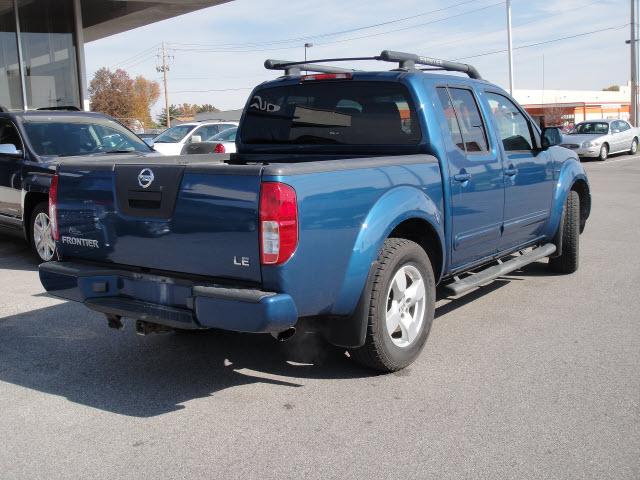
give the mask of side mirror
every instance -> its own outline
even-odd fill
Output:
[[[195,135],[191,137],[191,143],[201,143],[202,141],[202,137],[198,135]]]
[[[13,144],[0,144],[0,155],[13,156],[17,157],[22,155],[22,151],[17,149],[15,145]]]
[[[153,148],[155,144],[154,139],[148,138],[143,140],[150,148]]]
[[[557,127],[548,127],[543,129],[542,134],[542,149],[547,149],[551,147],[560,145],[562,142],[562,135],[560,129]]]
[[[619,129],[612,129],[612,134],[616,134],[621,132],[620,131]]]

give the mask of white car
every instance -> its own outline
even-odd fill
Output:
[[[561,146],[571,149],[581,157],[597,158],[602,161],[606,160],[610,154],[626,152],[634,156],[638,150],[640,135],[640,129],[632,127],[627,121],[614,119],[602,119],[600,120],[591,120],[580,123],[569,133],[563,136],[563,142]]]
[[[236,143],[235,143],[238,127],[234,127],[223,131],[215,135],[207,140],[207,142],[215,143],[214,150],[215,153],[236,153]]]
[[[186,144],[181,153],[182,155],[203,154],[209,154],[213,153],[222,154],[227,154],[236,153],[236,145],[235,143],[238,127],[234,127],[223,131],[202,142]]]
[[[238,122],[204,121],[206,122],[200,122],[186,123],[174,126],[168,129],[154,139],[154,149],[164,155],[179,155],[185,146],[194,143],[199,143],[227,129],[237,127]]]

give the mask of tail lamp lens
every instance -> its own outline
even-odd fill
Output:
[[[217,143],[214,148],[214,153],[222,154],[226,153],[226,150],[223,144]]]
[[[277,182],[264,182],[262,186],[260,198],[260,225],[261,247],[261,263],[267,265],[276,265],[285,263],[293,256],[298,244],[298,225],[297,200],[295,191],[291,186]]]
[[[51,232],[53,239],[57,241],[60,239],[57,212],[58,189],[59,177],[56,173],[52,178],[50,187],[49,192],[49,217]]]

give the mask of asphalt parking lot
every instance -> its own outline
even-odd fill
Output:
[[[309,336],[296,343],[277,345],[271,338],[231,334],[136,336],[130,323],[122,333],[109,330],[103,318],[75,304],[58,301],[42,293],[35,263],[21,242],[0,238],[0,478],[238,478],[247,479],[304,478],[360,478],[639,479],[640,475],[640,261],[636,251],[640,234],[640,157],[617,156],[604,163],[586,162],[592,184],[594,209],[581,243],[581,269],[570,277],[548,275],[544,261],[456,300],[441,299],[426,350],[413,366],[396,374],[376,377],[336,351],[322,348]]]

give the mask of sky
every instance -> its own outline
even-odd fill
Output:
[[[496,0],[295,0],[235,0],[230,2],[86,44],[87,73],[89,81],[100,67],[124,68],[132,76],[140,75],[161,82],[161,74],[156,71],[160,43],[166,41],[171,59],[168,89],[171,103],[210,103],[223,110],[242,108],[253,86],[278,75],[263,68],[266,58],[293,60],[304,59],[304,42],[315,44],[309,51],[309,58],[328,58],[378,55],[384,48],[473,64],[487,80],[508,88],[508,70],[505,2]],[[553,89],[598,90],[613,84],[626,84],[629,77],[629,47],[624,43],[629,37],[629,0],[512,0],[515,89]],[[381,68],[374,63],[359,63],[358,68]],[[157,115],[163,106],[163,98],[152,109]],[[574,37],[540,45],[531,45],[565,37]]]

